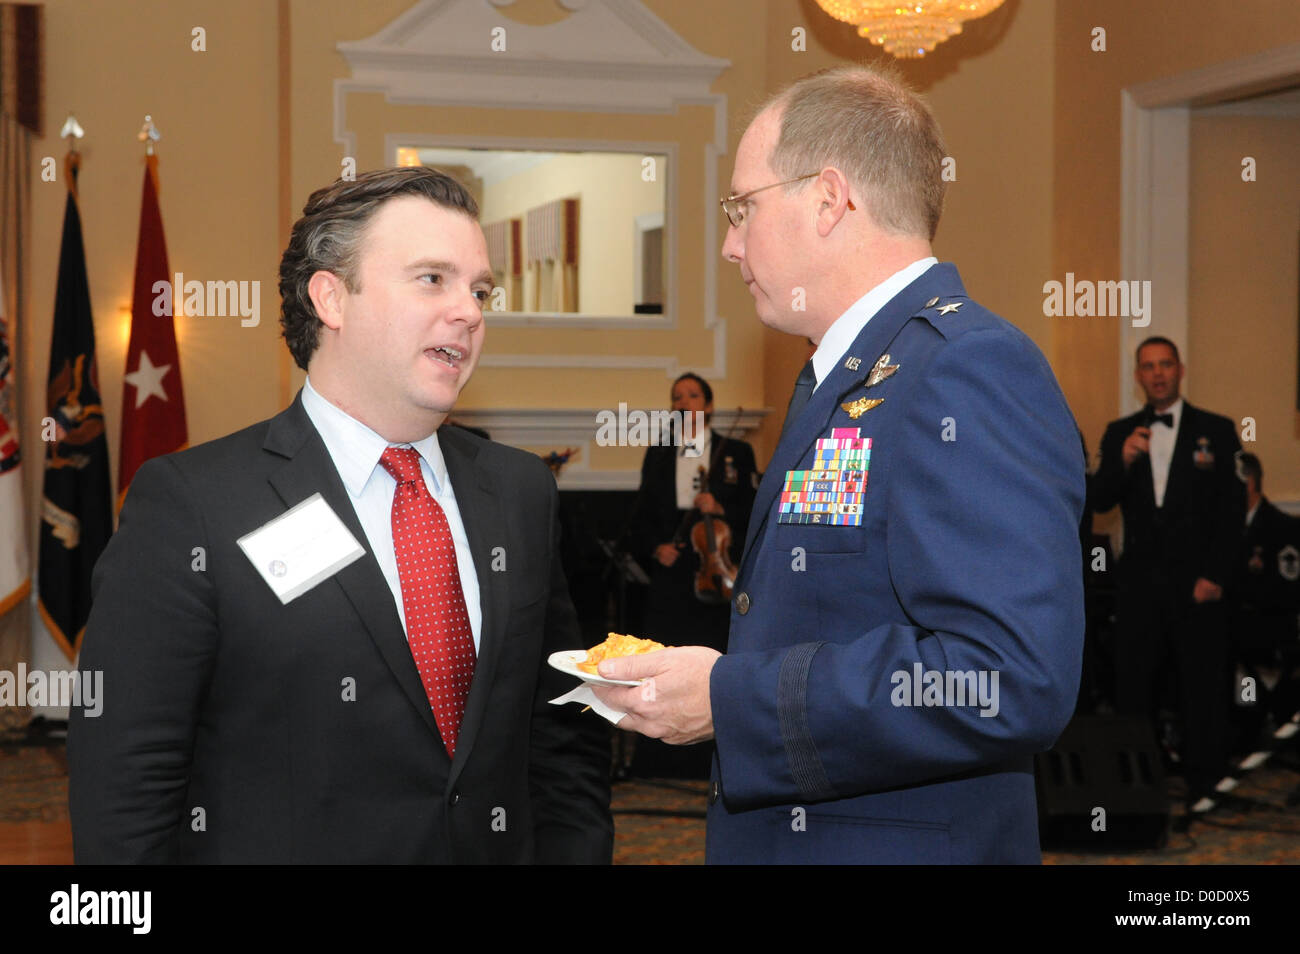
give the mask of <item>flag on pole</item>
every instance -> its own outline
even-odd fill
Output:
[[[76,152],[69,155],[67,180],[69,184],[58,271],[47,393],[47,417],[42,426],[53,430],[44,443],[46,448],[38,575],[39,610],[51,635],[71,662],[76,657],[89,613],[91,572],[112,531],[112,505],[107,444],[95,356],[95,341],[80,218],[76,198]]]
[[[176,338],[171,308],[159,316],[153,306],[160,298],[155,283],[171,281],[158,197],[157,156],[148,154],[146,161],[134,283],[131,330],[126,358],[123,391],[118,503],[119,507],[138,468],[150,458],[182,449],[187,443],[186,416]],[[181,290],[175,288],[166,300],[175,301]]]
[[[0,283],[0,617],[18,604],[30,593],[30,577],[18,435],[18,425],[16,409],[16,387],[10,350],[4,291]]]

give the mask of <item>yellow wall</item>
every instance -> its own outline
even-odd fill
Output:
[[[1300,41],[1300,15],[1293,0],[1258,0],[1226,6],[1216,0],[1182,0],[1178,3],[1133,3],[1129,0],[1094,0],[1088,3],[1058,3],[1055,48],[1053,277],[1062,278],[1067,271],[1092,279],[1120,278],[1121,92],[1124,88]],[[1112,321],[1059,319],[1054,364],[1090,447],[1095,452],[1106,423],[1118,416],[1118,331]],[[1193,402],[1225,414],[1241,404],[1242,388],[1253,389],[1252,376],[1272,393],[1295,394],[1296,378],[1259,380],[1256,371],[1243,367],[1210,373],[1229,330],[1223,314],[1211,318],[1223,323],[1223,334],[1206,336],[1200,329],[1205,311],[1194,301],[1187,362]],[[1288,476],[1264,460],[1273,494],[1287,487],[1291,497],[1300,496],[1295,467]],[[1106,29],[1107,51],[1094,53],[1090,47],[1091,31],[1099,25]],[[1295,461],[1294,449],[1271,455]],[[1189,294],[1200,292],[1195,276]],[[1193,251],[1193,266],[1203,260]],[[1249,230],[1238,236],[1248,243]],[[1270,364],[1270,374],[1282,370]]]
[[[1193,116],[1191,127],[1189,330],[1187,383],[1190,400],[1240,422],[1248,416],[1255,420],[1256,442],[1243,445],[1261,458],[1265,473],[1265,493],[1278,499],[1300,497],[1300,444],[1295,431],[1296,405],[1298,304],[1297,263],[1300,258],[1300,117]],[[1242,181],[1242,157],[1256,159],[1256,181]]]
[[[125,336],[140,201],[141,149],[133,137],[147,111],[161,127],[162,204],[173,268],[191,278],[262,282],[261,325],[242,329],[236,319],[182,319],[178,326],[192,442],[210,439],[276,413],[300,380],[278,336],[276,270],[288,228],[310,193],[340,175],[343,149],[334,141],[333,83],[350,75],[336,43],[369,37],[411,6],[411,0],[114,0],[50,0],[46,4],[47,138],[36,143],[34,158],[64,155],[56,134],[66,108],[73,108],[87,130],[82,199],[101,375],[115,472]],[[1041,284],[1068,271],[1093,278],[1119,277],[1120,90],[1129,85],[1300,40],[1300,19],[1291,0],[1251,0],[1226,18],[1211,0],[1168,3],[1010,1],[923,60],[900,67],[934,105],[957,166],[935,250],[959,265],[970,293],[1029,333],[1049,355],[1093,449],[1107,420],[1116,416],[1118,331],[1112,324],[1043,317]],[[712,376],[718,406],[775,409],[755,442],[761,463],[770,454],[805,345],[762,328],[736,272],[703,237],[706,218],[723,227],[715,200],[705,196],[702,151],[713,135],[713,111],[693,103],[667,115],[498,111],[392,104],[376,93],[353,93],[344,103],[361,170],[386,164],[384,136],[409,133],[666,142],[678,147],[677,324],[673,329],[614,330],[488,327],[488,354],[674,355],[683,368],[708,367],[725,358],[726,374]],[[726,191],[734,150],[753,104],[783,83],[819,68],[882,56],[848,27],[828,19],[811,0],[711,0],[707,3],[647,0],[647,5],[700,51],[732,61],[713,87],[727,98],[727,152],[717,158],[718,192]],[[1261,314],[1222,316],[1237,292],[1195,288],[1190,342],[1196,401],[1238,415],[1255,410],[1272,493],[1297,495],[1294,434],[1287,445],[1284,397],[1295,391],[1294,337],[1235,377],[1253,358],[1233,328],[1256,328]],[[662,370],[482,369],[464,392],[462,405],[477,408],[664,406],[670,381]],[[29,285],[33,290],[20,364],[25,442],[34,447],[41,415],[64,184],[35,183]],[[718,261],[716,309],[727,328],[726,354],[717,356],[704,325],[704,266],[706,260]],[[526,0],[503,12],[539,22],[559,17],[550,0]],[[592,452],[595,466],[636,466],[636,450]],[[1209,258],[1231,262],[1232,248],[1197,251],[1196,273]],[[1108,52],[1089,51],[1090,30],[1108,28]],[[1277,295],[1294,336],[1294,289]],[[32,513],[38,500],[39,466],[26,473]],[[190,30],[207,30],[207,53],[192,52]],[[806,51],[791,49],[791,30],[806,29]],[[1241,360],[1221,366],[1208,359],[1225,349]],[[1273,326],[1258,325],[1257,340],[1276,341]]]
[[[19,369],[29,514],[38,514],[41,478],[40,421],[46,410],[45,390],[60,238],[66,190],[61,167],[67,146],[56,137],[69,108],[87,132],[81,146],[80,205],[113,479],[116,486],[124,368],[144,170],[143,147],[135,138],[148,112],[164,137],[158,145],[161,206],[171,269],[189,280],[261,281],[261,316],[257,327],[241,327],[239,318],[178,318],[176,322],[191,444],[209,440],[264,418],[280,404],[277,269],[283,242],[278,225],[277,7],[262,0],[196,0],[179,5],[168,0],[121,0],[113,3],[49,0],[45,4],[45,138],[34,141],[33,162],[38,175],[41,157],[53,156],[60,165],[59,182],[33,182],[28,311]],[[191,51],[191,29],[205,27],[207,52]],[[39,526],[30,520],[33,555]]]
[[[812,71],[859,61],[897,62],[904,77],[927,97],[944,133],[949,155],[956,160],[956,180],[948,184],[945,209],[934,246],[939,260],[956,262],[969,294],[1031,336],[1049,358],[1053,358],[1053,327],[1042,315],[1042,276],[1049,271],[1052,228],[1052,149],[1054,2],[1011,0],[988,17],[969,23],[962,34],[941,45],[934,53],[920,60],[897,61],[858,36],[854,27],[827,18],[811,0],[769,0],[766,25],[767,89],[772,91]],[[777,409],[756,445],[762,462],[774,448],[793,383],[808,354],[804,343],[770,331],[765,334],[765,403]],[[735,103],[733,144],[749,118],[740,106],[759,97],[755,90]],[[792,29],[806,28],[807,51],[792,50]]]

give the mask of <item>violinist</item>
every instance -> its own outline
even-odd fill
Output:
[[[629,550],[651,579],[643,619],[637,634],[671,645],[702,645],[725,651],[730,621],[729,582],[720,600],[719,567],[739,565],[757,485],[755,458],[750,444],[712,430],[713,392],[707,380],[688,372],[672,383],[671,406],[675,412],[703,412],[706,428],[687,446],[648,446],[629,528]],[[713,742],[690,746],[671,746],[653,739],[636,738],[631,756],[631,773],[637,777],[708,779]],[[724,553],[704,553],[704,568],[692,539],[708,541],[710,530],[715,541],[729,540]]]
[[[688,372],[672,383],[671,405],[674,412],[703,412],[707,429],[686,446],[649,446],[643,463],[641,484],[631,524],[631,550],[652,579],[641,635],[674,645],[704,645],[725,651],[730,615],[730,583],[720,596],[716,585],[718,572],[701,574],[701,555],[691,541],[724,538],[729,533],[729,544],[711,560],[714,566],[739,563],[757,484],[754,454],[750,445],[712,430],[713,392],[707,380]],[[711,523],[700,525],[707,516]]]

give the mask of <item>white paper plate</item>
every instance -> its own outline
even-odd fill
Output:
[[[609,679],[585,672],[577,667],[577,663],[585,661],[587,654],[586,650],[557,651],[549,656],[548,663],[554,668],[578,678],[585,682],[597,685],[610,686],[637,686],[641,684],[640,680],[631,681]]]

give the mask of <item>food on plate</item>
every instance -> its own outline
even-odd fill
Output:
[[[585,660],[576,664],[577,668],[593,675],[597,673],[597,664],[606,659],[648,653],[666,648],[662,643],[629,635],[610,632],[604,642],[589,649]]]

